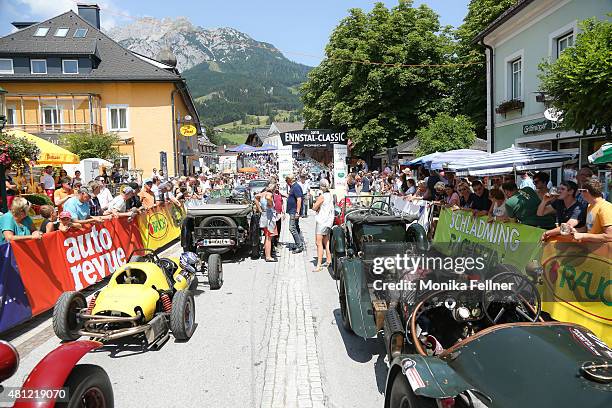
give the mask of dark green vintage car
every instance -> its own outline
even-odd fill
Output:
[[[366,339],[380,334],[384,341],[390,367],[388,373],[385,396],[385,408],[486,407],[510,408],[521,407],[612,407],[612,350],[588,330],[575,324],[545,321],[541,315],[541,299],[534,282],[537,277],[504,270],[487,270],[486,280],[478,281],[469,273],[459,274],[447,271],[418,268],[406,271],[379,261],[386,258],[436,256],[428,244],[423,227],[388,212],[384,207],[374,211],[366,209],[346,212],[343,225],[333,227],[334,255],[339,284],[339,301],[344,329]],[[473,280],[476,290],[465,290],[461,285],[471,285]],[[498,289],[503,284],[509,284],[506,289]]]

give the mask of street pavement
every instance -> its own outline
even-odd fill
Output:
[[[267,263],[262,260],[226,258],[223,265],[225,285],[219,290],[211,291],[204,277],[200,277],[195,295],[197,328],[189,342],[176,342],[173,337],[157,351],[146,351],[136,342],[126,342],[119,345],[108,345],[86,356],[81,362],[99,365],[107,371],[113,384],[116,407],[280,407],[382,407],[384,386],[387,371],[384,348],[378,339],[362,339],[344,331],[341,324],[336,284],[327,272],[314,272],[314,214],[300,221],[308,249],[301,254],[291,254],[284,246],[280,251],[279,263]],[[47,313],[5,337],[17,347],[21,355],[21,363],[18,373],[2,385],[19,386],[38,361],[60,344],[51,327],[51,313]],[[182,250],[177,243],[164,252],[163,256],[178,256]],[[291,241],[286,219],[280,241]]]

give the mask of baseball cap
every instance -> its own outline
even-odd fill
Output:
[[[150,178],[148,178],[144,180],[143,183],[143,184],[152,183],[153,183],[153,180]]]
[[[123,190],[124,195],[125,194],[129,194],[134,193],[135,190],[131,187],[130,186],[126,186]]]
[[[59,219],[69,218],[72,219],[72,216],[70,212],[66,211],[61,211],[59,215]]]

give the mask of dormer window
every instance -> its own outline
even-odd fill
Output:
[[[30,59],[31,69],[31,73],[34,74],[47,74],[47,61],[44,59],[32,59],[31,61]]]
[[[35,32],[34,35],[34,36],[39,37],[45,37],[47,34],[49,30],[49,27],[38,27]]]
[[[73,37],[76,38],[84,38],[86,35],[88,30],[86,29],[88,28],[77,28],[74,33]]]
[[[62,60],[62,70],[63,74],[77,74],[79,73],[78,60]]]
[[[69,28],[58,28],[55,33],[54,36],[57,37],[66,37],[67,34],[69,30]]]

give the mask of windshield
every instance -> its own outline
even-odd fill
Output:
[[[404,224],[400,223],[384,224],[364,223],[355,226],[353,231],[356,241],[360,242],[363,237],[366,236],[370,237],[370,240],[381,242],[400,242],[406,240],[406,228]]]
[[[254,188],[264,188],[267,186],[268,182],[267,180],[254,180],[249,182],[249,188],[253,189]]]

